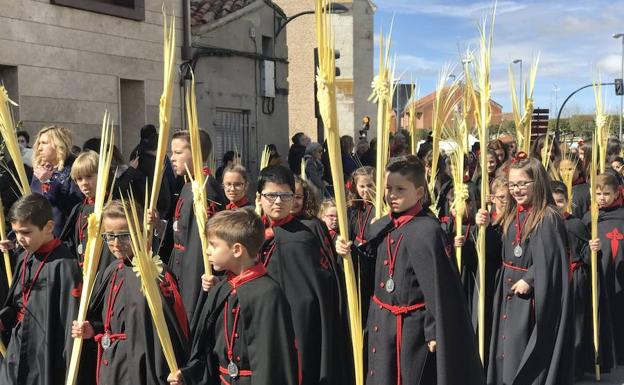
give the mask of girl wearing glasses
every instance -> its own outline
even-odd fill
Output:
[[[502,265],[497,276],[489,360],[487,371],[487,383],[492,385],[515,384],[567,384],[573,382],[572,360],[573,332],[572,305],[570,292],[567,237],[565,225],[554,204],[547,173],[539,161],[521,152],[511,161],[508,177],[508,197],[505,209],[497,214],[502,233]],[[488,220],[486,211],[480,209],[476,224],[486,225]]]
[[[157,384],[166,385],[169,371],[145,296],[141,291],[141,283],[133,270],[130,234],[124,210],[124,204],[120,201],[111,201],[105,206],[102,217],[104,232],[103,237],[116,260],[108,266],[103,275],[96,283],[86,321],[81,323],[74,320],[72,330],[72,338],[93,339],[97,346],[97,355],[93,353],[82,357],[98,357],[95,370],[83,370],[84,375],[91,375],[95,377],[81,380],[85,383],[92,383],[93,378],[100,384]],[[159,285],[162,296],[163,310],[176,356],[177,362],[185,362],[185,349],[189,331],[185,311],[173,276],[164,265]],[[83,361],[83,366],[92,367],[93,362],[89,365]],[[128,202],[125,209],[130,210]]]
[[[224,169],[222,178],[223,180],[223,187],[225,195],[229,202],[226,206],[226,210],[230,210],[240,208],[246,208],[253,209],[254,205],[247,199],[248,183],[248,176],[246,168],[239,164],[231,164]]]

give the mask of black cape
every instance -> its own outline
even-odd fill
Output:
[[[427,385],[432,384],[448,385],[455,384],[483,384],[484,380],[476,344],[464,295],[457,271],[446,251],[446,238],[437,219],[427,212],[421,211],[414,216],[408,215],[406,223],[396,229],[391,217],[385,217],[373,224],[370,233],[375,234],[364,247],[364,251],[376,257],[375,286],[374,296],[382,303],[397,306],[407,306],[424,303],[425,307],[402,315],[402,340],[400,367],[402,383]],[[366,378],[366,385],[384,385],[397,383],[397,317],[374,301],[370,305],[367,328],[368,340],[368,367]],[[388,236],[392,237],[391,248],[397,248],[393,277],[395,288],[390,294],[386,289],[389,276],[389,256],[387,250]],[[426,342],[436,339],[437,349],[435,354],[429,353]]]
[[[572,186],[572,210],[571,214],[578,218],[584,218],[584,215],[589,211],[590,207],[591,200],[590,191],[590,185],[587,183],[580,183]]]
[[[191,183],[186,183],[181,191],[172,220],[174,243],[174,247],[168,262],[171,271],[177,279],[179,289],[187,314],[187,319],[192,320],[201,290],[201,276],[204,272],[203,253],[198,229],[193,207],[193,196]],[[208,176],[208,196],[209,202],[218,201],[218,187],[215,180],[212,176]],[[208,206],[212,214],[217,211],[218,205],[210,203]]]
[[[193,385],[225,383],[219,381],[220,375],[227,383],[270,385],[297,385],[299,375],[294,333],[289,305],[284,294],[277,283],[267,275],[263,275],[241,285],[236,285],[235,292],[230,281],[222,281],[208,293],[202,293],[204,306],[198,312],[193,337],[190,360],[181,370],[185,384]],[[229,364],[224,332],[224,313],[228,314],[228,337],[232,335],[234,319],[232,310],[240,304],[240,312],[236,331],[238,335],[233,346],[233,358],[239,370],[251,370],[251,376],[240,376],[238,381],[233,381],[224,371]],[[226,299],[228,307],[224,308]]]
[[[71,353],[73,341],[71,337],[71,325],[77,313],[81,291],[82,274],[76,260],[65,246],[61,244],[51,252],[42,268],[29,297],[22,321],[18,322],[18,313],[23,303],[22,297],[23,289],[21,280],[24,257],[27,257],[25,275],[26,288],[30,287],[33,278],[42,261],[48,253],[36,253],[32,255],[25,253],[20,256],[8,297],[0,313],[0,318],[4,330],[3,337],[7,351],[7,355],[0,365],[0,383],[4,385],[55,385],[64,383]]]
[[[515,221],[510,226],[507,235],[503,237],[503,264],[497,277],[493,323],[487,379],[487,384],[506,385],[548,385],[571,384],[573,380],[573,329],[572,298],[569,279],[569,267],[566,230],[562,218],[553,208],[549,207],[542,221],[522,245],[523,252],[520,258],[514,256],[516,230],[514,225]],[[522,297],[509,294],[511,286],[522,278],[533,288],[531,293]],[[522,224],[525,214],[521,214],[520,219]]]
[[[100,350],[101,358],[98,369],[100,385],[113,384],[167,384],[167,377],[170,371],[166,362],[146,298],[140,290],[140,282],[129,261],[121,262],[116,260],[108,266],[93,293],[87,318],[92,325],[97,336],[105,333],[105,323],[108,304],[112,302],[112,312],[110,322],[110,334],[126,334],[126,340],[113,339],[110,348]],[[159,283],[164,314],[178,365],[183,364],[187,358],[188,323],[173,276],[165,268],[162,281]],[[110,299],[114,276],[115,286],[120,287],[114,301]],[[94,379],[97,373],[91,373]]]
[[[294,218],[287,223],[273,228],[274,238],[266,241],[261,252],[261,260],[267,267],[267,271],[283,290],[290,305],[297,344],[301,360],[302,378],[302,385],[317,384],[348,384],[352,375],[352,367],[344,362],[349,362],[351,355],[348,345],[348,328],[340,312],[341,301],[331,264],[323,254],[313,233],[298,220]],[[266,251],[273,249],[267,261]]]
[[[367,320],[370,301],[374,290],[374,282],[375,258],[370,258],[366,255],[358,252],[357,247],[367,242],[369,235],[371,223],[375,216],[375,211],[373,205],[366,205],[359,203],[350,208],[348,212],[349,228],[349,237],[356,247],[351,255],[353,260],[355,274],[358,280],[358,285],[360,293],[360,298],[362,318],[362,326],[365,327]]]
[[[582,221],[570,214],[565,221],[570,251],[570,269],[572,280],[572,293],[574,300],[574,327],[575,333],[574,344],[575,378],[580,379],[585,371],[594,373],[593,324],[592,315],[591,278],[590,266],[591,258],[591,251],[588,243],[591,237],[590,233]],[[599,263],[598,269],[599,307],[598,315],[599,317],[600,349],[599,355],[600,363],[601,372],[609,372],[614,365],[613,327],[611,323],[610,306],[605,288],[601,281],[602,267]]]
[[[475,241],[477,238],[477,226],[468,219],[462,225],[462,235],[466,238],[461,253],[461,260],[462,266],[460,274],[462,284],[468,308],[476,331],[476,313],[478,305],[478,283],[477,279],[478,267],[478,261]],[[444,217],[440,219],[442,228],[445,233],[448,243],[447,247],[450,251],[457,267],[457,254],[454,246],[454,242],[457,226],[455,217],[451,216],[449,217]]]
[[[60,239],[63,241],[78,261],[79,265],[82,266],[84,262],[84,254],[86,251],[86,245],[88,238],[88,216],[93,213],[94,208],[93,204],[89,204],[84,201],[74,206],[61,233]],[[109,251],[107,247],[103,247],[97,271],[97,276],[102,276],[109,264],[113,262],[114,257]]]
[[[605,286],[612,318],[613,333],[617,363],[619,364],[624,363],[624,322],[624,207],[620,206],[619,207],[600,210],[598,220],[598,233],[602,243],[601,256],[602,273],[603,273],[602,281]],[[582,221],[589,226],[591,219],[589,212]]]
[[[496,289],[496,280],[497,274],[501,266],[502,246],[501,229],[499,224],[493,223],[486,227],[486,250],[485,273],[485,325],[483,326],[485,330],[485,335],[484,339],[486,345],[484,355],[484,366],[487,373],[487,367],[489,360],[489,352],[488,345],[491,338],[492,330],[494,303]],[[478,335],[478,302],[479,290],[474,291],[472,317],[476,335]],[[476,282],[479,282],[480,277],[477,270]]]

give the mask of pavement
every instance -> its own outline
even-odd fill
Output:
[[[618,366],[615,370],[608,374],[603,374],[600,382],[595,381],[595,378],[594,378],[588,374],[586,374],[584,381],[578,382],[574,385],[592,385],[596,384],[605,385],[624,385],[624,366]]]

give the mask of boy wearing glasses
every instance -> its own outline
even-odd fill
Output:
[[[136,384],[143,385],[160,384],[165,385],[169,371],[145,296],[141,291],[141,283],[133,270],[130,234],[122,202],[114,200],[108,203],[104,209],[102,217],[104,232],[103,237],[116,261],[110,264],[96,284],[92,297],[86,321],[81,323],[74,321],[71,332],[73,338],[93,339],[97,345],[98,357],[95,373],[88,373],[94,376],[88,379],[83,379],[84,383],[92,383],[94,379],[100,384]],[[185,311],[173,275],[164,267],[159,285],[162,296],[163,309],[169,332],[176,356],[177,362],[185,362],[189,330]]]
[[[8,297],[0,311],[0,331],[5,338],[3,342],[7,349],[0,366],[0,383],[6,385],[64,384],[72,346],[71,335],[71,321],[78,310],[82,277],[81,270],[69,250],[53,234],[54,225],[51,206],[48,200],[38,193],[21,197],[14,203],[9,212],[9,219],[18,243],[25,250],[18,259]]]
[[[331,268],[331,264],[321,251],[321,247],[314,234],[304,224],[291,215],[295,186],[294,176],[290,170],[282,166],[269,166],[261,171],[258,181],[258,198],[270,226],[265,232],[265,241],[259,253],[260,262],[266,267],[268,273],[282,288],[290,305],[298,351],[301,360],[302,380],[301,384],[338,384],[349,383],[349,375],[351,371],[350,356],[345,338],[348,334],[346,322],[341,316],[340,307],[341,300],[336,280]]]

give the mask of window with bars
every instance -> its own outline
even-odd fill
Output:
[[[214,123],[214,135],[213,139],[214,155],[216,162],[216,166],[220,167],[224,154],[228,151],[235,151],[239,153],[242,158],[242,164],[249,169],[250,163],[250,152],[249,139],[250,133],[249,116],[250,114],[248,110],[217,108]]]

